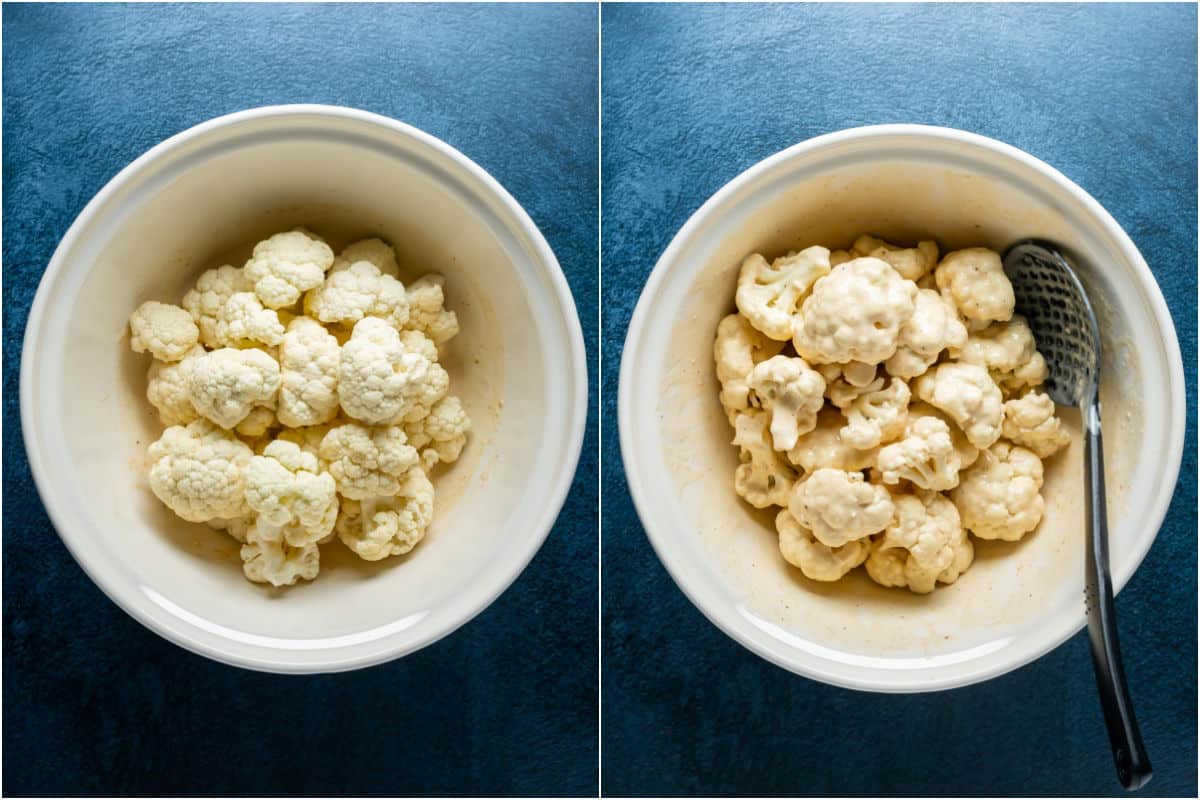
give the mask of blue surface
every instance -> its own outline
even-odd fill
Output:
[[[1166,523],[1147,559],[1117,602],[1128,677],[1156,775],[1146,794],[1196,796],[1196,268],[1196,10],[1194,6],[842,5],[751,6],[605,5],[602,10],[603,174],[603,683],[602,786],[607,794],[805,794],[810,795],[1119,794],[1083,635],[1021,670],[985,684],[933,695],[883,696],[837,689],[796,677],[755,657],[708,623],[675,586],[651,551],[627,494],[617,442],[616,393],[620,353],[631,310],[657,257],[692,212],[719,187],[752,164],[793,143],[837,129],[883,122],[922,122],[963,128],[1007,141],[1049,162],[1091,192],[1128,231],[1155,272],[1175,318],[1188,381],[1188,428],[1182,476]]]
[[[350,674],[287,678],[237,670],[188,654],[145,630],[105,598],[78,568],[50,526],[31,480],[21,440],[17,392],[21,336],[38,280],[58,240],[90,197],[133,158],[168,136],[216,115],[270,103],[315,102],[354,106],[407,121],[447,141],[490,171],[522,203],[550,242],[571,284],[593,359],[596,340],[597,47],[596,6],[189,6],[3,6],[4,550],[4,794],[587,794],[596,792],[597,643],[596,628],[596,415],[593,403],[584,452],[570,498],[549,540],[521,577],[484,613],[452,636],[400,661]]]

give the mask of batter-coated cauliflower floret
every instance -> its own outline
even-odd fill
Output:
[[[818,540],[829,547],[840,547],[851,541],[863,538],[882,530],[887,526],[893,515],[893,504],[887,488],[866,482],[861,473],[822,467],[795,485],[788,499],[787,507],[800,524],[809,529]]]
[[[188,310],[199,329],[201,342],[211,348],[219,347],[224,344],[218,339],[217,332],[220,311],[232,296],[239,292],[253,292],[253,284],[246,278],[243,270],[230,265],[225,265],[220,267],[208,270],[201,274],[194,288],[186,293],[181,304]]]
[[[951,497],[961,516],[963,525],[980,538],[1016,541],[1038,526],[1044,510],[1044,501],[1039,492],[1043,482],[1043,464],[1036,454],[1022,447],[1001,440],[983,452],[976,463],[962,474],[959,486],[951,492]]]
[[[373,561],[410,552],[424,537],[433,516],[434,488],[421,468],[413,468],[406,473],[396,494],[392,496],[345,501],[346,508],[338,518],[337,535],[346,546],[364,560]]]
[[[338,378],[338,395],[342,409],[351,417],[372,424],[416,421],[428,414],[431,407],[448,392],[450,378],[439,364],[405,348],[397,331],[382,319],[368,317],[356,324],[350,340],[342,347]]]
[[[740,464],[735,473],[735,489],[738,495],[757,508],[786,504],[789,493],[796,478],[796,472],[773,447],[769,429],[769,415],[762,410],[752,409],[739,414],[734,422],[735,434],[733,443],[740,447]]]
[[[968,322],[968,328],[975,329],[993,321],[1005,321],[1011,318],[1015,307],[1015,297],[1011,283],[1004,271],[999,253],[986,248],[977,247],[955,251],[946,255],[936,269],[935,276],[937,287],[944,296],[952,302],[957,310]]]
[[[735,299],[739,310],[758,331],[775,340],[786,341],[792,337],[792,322],[814,282],[830,273],[829,252],[825,247],[815,246],[780,258],[769,264],[763,256],[754,254],[746,258],[741,265]]]
[[[277,587],[292,585],[299,579],[313,580],[319,572],[319,546],[314,543],[298,546],[291,545],[277,528],[260,523],[248,529],[246,542],[241,549],[240,554],[243,561],[243,572],[247,579],[259,583],[269,583]]]
[[[884,376],[877,377],[877,365],[854,362],[848,362],[844,364],[822,364],[815,367],[826,380],[825,394],[832,404],[840,408],[845,408],[855,399],[863,394],[881,389],[884,384]]]
[[[1002,436],[1011,441],[1034,452],[1040,458],[1045,459],[1070,443],[1070,435],[1062,426],[1061,420],[1055,416],[1055,404],[1049,396],[1043,393],[1032,391],[1019,398],[1009,400],[1003,405],[1005,409]]]
[[[1047,377],[1047,365],[1042,355],[1037,351],[1035,339],[1024,317],[1014,314],[1010,321],[993,323],[982,329],[971,333],[963,345],[950,351],[952,357],[963,362],[977,364],[986,368],[999,386],[1014,392],[1025,386],[1041,385]]]
[[[277,440],[268,445],[261,455],[254,456],[243,470],[247,504],[258,514],[258,526],[270,525],[280,529],[288,544],[298,547],[319,541],[331,531],[338,515],[338,501],[335,480],[329,473],[322,472],[317,458],[291,442]]]
[[[783,348],[784,343],[766,337],[749,323],[741,314],[735,313],[724,317],[718,325],[714,348],[714,356],[717,378],[721,385],[720,401],[732,426],[739,413],[750,408],[748,378],[755,365],[777,354]]]
[[[284,335],[285,329],[276,310],[264,307],[256,294],[252,292],[240,292],[232,294],[216,314],[215,339],[222,346],[245,348],[260,344],[274,347],[279,345]]]
[[[881,481],[887,484],[897,484],[902,480],[906,480],[923,489],[937,491],[947,490],[957,485],[959,480],[958,476],[962,463],[953,441],[949,424],[935,416],[917,416],[909,419],[903,438],[880,449],[877,461]]]
[[[304,309],[306,314],[323,322],[352,325],[365,317],[377,317],[398,328],[406,323],[409,317],[409,304],[404,286],[393,276],[382,273],[376,265],[367,261],[358,261],[344,269],[330,273],[323,283],[305,296]]]
[[[160,420],[164,426],[185,425],[200,417],[192,404],[188,382],[188,375],[195,358],[204,355],[206,351],[201,345],[196,345],[179,361],[167,363],[154,359],[148,372],[147,398],[158,412]]]
[[[281,423],[289,427],[298,427],[318,425],[332,420],[338,414],[339,400],[337,389],[341,350],[335,337],[328,333],[322,325],[311,318],[302,316],[294,319],[289,325],[280,345],[281,379],[277,413]]]
[[[399,267],[395,252],[391,245],[378,238],[369,238],[349,244],[336,256],[330,271],[331,273],[347,269],[356,262],[365,261],[374,265],[381,273],[399,279]]]
[[[441,274],[431,273],[420,278],[407,287],[407,296],[409,307],[409,318],[406,324],[407,328],[420,331],[430,338],[439,348],[459,332],[459,324],[455,312],[444,309],[444,278]]]
[[[245,277],[254,285],[253,289],[265,306],[272,308],[288,307],[300,300],[302,294],[321,285],[333,261],[333,253],[327,244],[299,229],[276,234],[256,244],[244,268]]]
[[[840,547],[832,548],[818,541],[809,530],[800,524],[789,510],[783,508],[776,517],[776,526],[779,536],[779,547],[784,559],[801,570],[806,577],[819,581],[836,581],[866,560],[870,548],[870,539],[853,540]]]
[[[906,587],[915,593],[925,594],[933,591],[938,580],[952,584],[973,560],[973,547],[961,524],[958,512],[953,503],[935,492],[921,492],[916,495],[902,495],[894,499],[895,513],[884,534],[873,543],[866,564],[868,575],[883,586]]]
[[[913,282],[905,280],[886,262],[873,258],[859,258],[840,265],[818,280],[793,321],[793,343],[798,354],[811,362],[824,363],[858,361],[868,364],[878,364],[888,359],[896,351],[899,329],[912,314],[917,290]]]
[[[915,420],[924,417],[932,417],[940,420],[946,424],[949,429],[954,448],[958,455],[960,463],[960,470],[965,469],[973,464],[978,457],[980,450],[969,442],[965,434],[949,415],[937,408],[921,401],[916,401],[909,406],[908,415],[910,423]]]
[[[853,244],[853,252],[858,256],[867,256],[877,258],[888,263],[905,279],[917,281],[934,269],[938,260],[938,247],[934,241],[920,241],[916,247],[906,248],[891,244],[881,239],[865,235],[859,237]]]
[[[919,398],[945,412],[962,429],[970,443],[981,450],[989,446],[1000,437],[1003,415],[1003,398],[999,388],[984,367],[966,363],[948,362],[936,366],[915,380],[913,389]]]
[[[859,449],[844,441],[842,434],[845,418],[833,408],[826,407],[817,414],[816,428],[798,439],[796,444],[787,454],[788,461],[799,467],[807,474],[824,467],[853,471],[858,471],[872,467],[875,463],[878,449]]]
[[[206,420],[197,420],[185,426],[173,426],[165,430],[161,438],[149,446],[149,484],[155,495],[181,518],[194,522],[203,522],[217,517],[232,518],[244,516],[250,511],[245,501],[245,489],[242,472],[253,456],[251,449],[232,434],[213,425]]]
[[[255,406],[273,404],[280,381],[279,363],[263,350],[251,349],[223,348],[195,358],[187,377],[191,401],[199,414],[226,429],[233,428],[247,417]]]
[[[163,362],[174,362],[183,359],[199,341],[199,330],[188,311],[178,306],[148,300],[139,306],[129,319],[132,351],[139,353],[149,352],[153,357]]]
[[[467,434],[471,425],[470,420],[457,396],[447,396],[435,404],[428,415],[416,422],[405,424],[404,429],[410,445],[419,450],[422,464],[425,469],[432,469],[437,463],[451,463],[457,460],[466,443]]]
[[[774,449],[784,452],[794,447],[799,436],[809,432],[816,426],[816,417],[824,403],[825,380],[802,359],[783,356],[775,356],[754,367],[747,380],[762,408],[771,416],[770,428]]]
[[[319,457],[328,464],[328,471],[336,482],[338,491],[347,499],[359,500],[371,497],[392,496],[399,490],[401,476],[419,463],[418,451],[409,445],[402,429],[398,427],[371,428],[353,423],[347,423],[330,429],[323,439],[319,451]]]
[[[895,439],[903,433],[907,419],[907,410],[911,394],[907,385],[903,380],[893,377],[887,387],[861,394],[842,410],[848,422],[841,434],[843,441],[859,449],[868,450]]]
[[[967,330],[958,317],[954,308],[935,291],[923,289],[917,292],[913,314],[900,328],[897,351],[885,362],[885,369],[894,376],[912,378],[922,374],[935,362],[943,349],[963,347],[967,340]]]

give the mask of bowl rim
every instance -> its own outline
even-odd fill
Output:
[[[64,233],[42,275],[26,321],[21,354],[19,397],[23,443],[34,483],[53,528],[80,567],[112,602],[152,632],[187,650],[225,664],[258,671],[289,674],[340,672],[372,666],[412,653],[452,633],[486,609],[516,580],[545,542],[568,497],[582,451],[588,411],[587,358],[582,329],[569,283],[547,241],[527,212],[489,172],[448,143],[414,126],[386,116],[350,107],[321,104],[283,104],[250,108],[202,121],[159,142],[124,167],[91,198]],[[108,200],[151,165],[215,131],[254,120],[283,119],[308,117],[370,125],[448,160],[485,196],[499,203],[528,243],[546,288],[570,336],[567,348],[570,371],[564,396],[574,404],[565,413],[563,447],[565,467],[545,489],[545,507],[529,526],[532,532],[510,570],[439,626],[407,639],[404,627],[370,641],[372,648],[366,653],[350,656],[345,650],[361,643],[310,650],[273,648],[258,656],[216,626],[220,646],[195,638],[183,624],[190,613],[177,609],[162,620],[146,611],[147,601],[142,593],[126,592],[113,575],[89,565],[74,541],[79,532],[72,532],[38,446],[35,367],[39,346],[37,334],[42,328],[51,300],[48,288],[65,268],[65,259]]]
[[[638,444],[633,435],[635,374],[634,365],[653,302],[682,249],[728,199],[746,185],[795,158],[831,146],[853,141],[901,137],[970,145],[1011,160],[1047,179],[1073,196],[1113,238],[1133,268],[1153,314],[1166,352],[1171,417],[1167,429],[1174,432],[1166,463],[1170,480],[1164,482],[1145,518],[1154,524],[1154,533],[1133,553],[1126,568],[1114,571],[1114,594],[1120,591],[1141,564],[1160,531],[1176,487],[1183,454],[1186,406],[1182,359],[1175,327],[1161,290],[1145,260],[1122,226],[1087,192],[1052,166],[1019,148],[982,135],[950,127],[901,123],[850,127],[803,140],[757,162],[724,184],[688,218],[658,259],[646,281],[630,320],[622,352],[618,388],[618,429],[624,476],[643,530],[663,566],[686,597],[713,625],[754,654],[788,671],[843,688],[888,693],[915,693],[945,690],[978,683],[1008,673],[1052,651],[1084,627],[1086,618],[1051,631],[1044,641],[1015,659],[977,666],[972,670],[916,684],[890,680],[887,670],[878,670],[873,678],[850,678],[772,649],[742,631],[740,617],[707,594],[687,585],[683,558],[676,556],[672,537],[647,522],[653,503],[642,484],[638,467]]]

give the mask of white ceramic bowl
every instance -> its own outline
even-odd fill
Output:
[[[543,542],[565,499],[580,453],[586,413],[586,369],[581,330],[567,283],[547,243],[518,203],[478,165],[436,138],[388,118],[333,106],[283,106],[249,110],[206,122],[163,142],[125,168],[89,203],[64,237],[44,275],[30,314],[22,355],[21,400],[23,433],[34,477],[55,526],[79,564],[116,603],[149,628],[188,649],[227,663],[278,672],[338,671],[362,667],[409,653],[454,630],[482,610],[515,579]],[[406,280],[432,270],[445,274],[447,301],[462,325],[445,358],[454,393],[462,397],[475,426],[463,459],[436,475],[437,513],[425,541],[409,555],[370,565],[339,545],[325,547],[318,580],[282,591],[251,584],[242,577],[236,543],[228,536],[176,518],[152,496],[145,479],[144,450],[162,430],[144,396],[147,358],[129,351],[126,319],[135,306],[148,299],[178,302],[203,268],[227,261],[240,265],[255,239],[297,225],[309,226],[338,245],[362,236],[379,234],[396,245]]]
[[[1001,249],[1026,236],[1054,240],[1074,254],[1101,321],[1104,351],[1102,390],[1114,576],[1118,589],[1128,580],[1153,542],[1176,483],[1184,433],[1184,382],[1179,347],[1167,308],[1148,266],[1123,230],[1087,193],[1041,161],[1000,142],[955,130],[908,124],[851,129],[809,140],[762,161],[731,181],[701,207],[675,237],[653,270],[633,315],[621,364],[619,399],[620,440],[628,483],[650,541],[680,588],[711,621],[750,650],[788,670],[850,688],[899,692],[943,689],[983,680],[1016,668],[1055,647],[1084,626],[1081,446],[1078,439],[1047,466],[1047,512],[1040,529],[1019,543],[980,542],[973,567],[954,585],[923,597],[874,585],[860,570],[836,585],[811,582],[781,560],[770,513],[755,512],[736,498],[731,481],[738,459],[719,403],[711,350],[718,320],[731,311],[739,261],[755,250],[772,257],[816,243],[845,247],[863,231],[902,242],[934,237],[946,250],[976,244]]]

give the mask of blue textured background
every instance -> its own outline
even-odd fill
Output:
[[[449,142],[487,169],[522,203],[552,245],[570,281],[593,358],[597,320],[597,7],[579,6],[3,6],[4,549],[4,794],[585,794],[597,791],[596,406],[571,496],[550,538],[522,576],[484,613],[450,637],[400,661],[350,674],[289,678],[238,671],[186,653],[143,629],[104,597],[78,568],[50,526],[30,478],[21,440],[17,393],[21,338],[36,285],[55,245],[90,197],[123,166],[161,139],[214,116],[267,103],[312,102],[349,105],[403,119]]]
[[[819,133],[876,122],[923,122],[964,128],[1009,142],[1049,162],[1091,192],[1130,233],[1156,274],[1174,315],[1188,379],[1188,429],[1181,480],[1167,522],[1149,555],[1118,601],[1127,672],[1156,776],[1147,794],[1196,795],[1196,515],[1195,451],[1196,287],[1196,10],[1194,6],[689,6],[605,5],[602,10],[603,174],[603,725],[603,789],[610,794],[1118,794],[1083,634],[1024,669],[985,684],[935,695],[883,696],[836,689],[792,675],[750,654],[706,621],[688,602],[656,560],[629,500],[619,457],[615,405],[619,359],[629,316],[655,260],[690,214],[721,185],[763,157]]]

